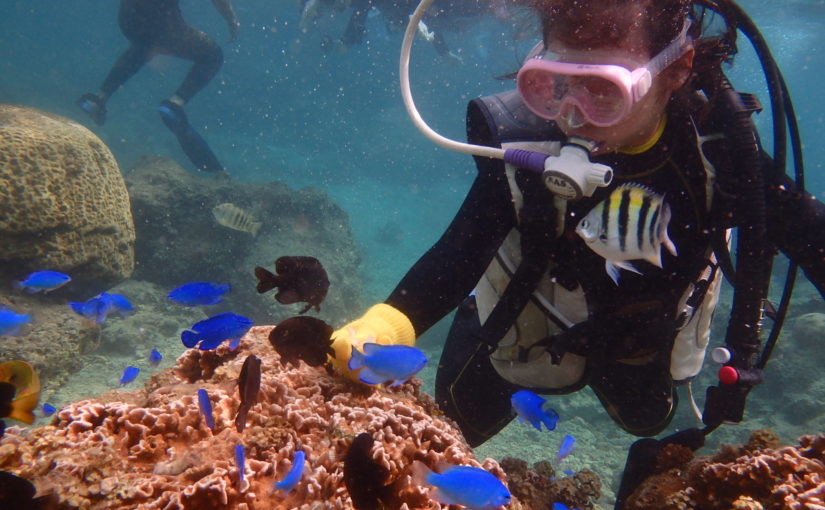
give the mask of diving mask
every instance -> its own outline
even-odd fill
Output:
[[[587,122],[598,127],[608,127],[620,122],[651,88],[654,77],[682,56],[691,47],[691,39],[687,33],[691,21],[686,20],[680,33],[668,46],[644,65],[632,70],[619,65],[577,63],[560,61],[558,55],[544,48],[543,43],[539,43],[532,51],[519,71],[517,77],[518,90],[526,106],[539,117],[552,120],[568,115],[573,106]]]

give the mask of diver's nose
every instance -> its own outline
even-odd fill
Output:
[[[568,103],[562,106],[562,111],[559,119],[563,121],[565,125],[571,129],[576,129],[581,127],[588,123],[588,122],[585,116],[575,104]]]

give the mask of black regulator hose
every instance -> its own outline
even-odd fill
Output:
[[[772,353],[779,336],[790,304],[790,300],[797,274],[798,264],[791,260],[787,269],[785,285],[782,296],[774,318],[774,325],[766,342],[756,366],[763,370]],[[784,108],[786,113],[792,146],[792,152],[794,160],[795,174],[795,184],[798,192],[805,193],[804,174],[804,164],[802,150],[801,139],[794,109],[784,78],[779,74],[783,96]]]
[[[702,2],[718,12],[724,11],[732,17],[736,27],[746,35],[755,49],[765,74],[771,101],[774,144],[772,168],[763,168],[767,158],[762,157],[761,148],[750,115],[753,110],[742,104],[742,97],[734,91],[720,70],[715,83],[709,84],[710,97],[717,97],[726,131],[733,144],[738,184],[736,209],[738,232],[736,273],[733,279],[734,300],[726,337],[726,343],[733,357],[727,364],[738,371],[737,382],[709,388],[703,421],[712,430],[724,421],[739,422],[743,418],[745,398],[750,389],[761,380],[761,373],[772,351],[787,312],[797,268],[796,263],[790,263],[781,302],[774,319],[774,327],[760,355],[761,343],[759,337],[763,304],[767,294],[773,254],[766,251],[767,241],[765,176],[777,177],[785,174],[785,164],[787,153],[787,124],[790,130],[795,168],[795,181],[800,192],[804,187],[804,179],[800,137],[787,87],[764,39],[753,22],[741,8],[730,0],[715,3]]]
[[[715,79],[714,104],[713,109],[731,142],[738,182],[736,208],[736,215],[738,231],[733,303],[726,335],[726,344],[732,356],[727,364],[737,370],[739,376],[736,382],[709,387],[702,421],[713,429],[724,421],[738,422],[742,419],[746,397],[751,388],[761,380],[761,371],[755,368],[756,358],[761,349],[760,332],[763,302],[766,297],[773,254],[767,252],[766,202],[762,152],[751,117],[752,110],[743,104],[741,95],[735,91],[720,70]]]

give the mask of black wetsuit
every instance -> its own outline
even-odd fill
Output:
[[[682,108],[671,104],[664,134],[654,146],[640,155],[609,154],[592,160],[612,166],[616,175],[611,186],[570,205],[563,236],[555,242],[550,258],[557,265],[552,274],[571,287],[581,286],[590,308],[590,321],[601,326],[592,331],[591,346],[582,383],[591,385],[612,417],[625,429],[637,435],[655,435],[667,425],[675,408],[676,395],[669,371],[669,358],[675,335],[673,315],[686,288],[706,264],[710,232],[733,226],[724,193],[715,193],[713,210],[705,211],[706,175],[701,162],[691,121]],[[489,350],[472,334],[480,325],[471,300],[467,298],[512,228],[519,228],[502,160],[476,157],[478,175],[456,217],[436,244],[415,264],[385,301],[409,316],[418,336],[462,303],[440,360],[435,396],[447,414],[458,422],[472,446],[486,441],[513,417],[509,399],[515,387],[499,377],[489,360]],[[663,250],[663,269],[646,262],[634,262],[642,275],[622,271],[620,286],[606,275],[604,259],[592,251],[574,231],[578,221],[617,186],[625,182],[641,183],[664,195],[672,210],[669,234],[678,250],[677,258]],[[825,206],[808,195],[796,194],[787,178],[770,178],[768,194],[769,238],[773,246],[795,260],[821,292],[825,289]],[[471,143],[498,146],[503,141],[490,129],[497,124],[481,101],[474,100],[468,110],[468,135]],[[552,207],[552,197],[537,175],[519,168],[515,176],[525,199],[524,215],[532,200],[538,209]],[[720,172],[731,167],[729,143],[725,139],[705,144],[705,152]],[[561,135],[554,123],[546,122],[544,132],[533,132],[517,139],[558,140]],[[636,356],[640,353],[654,353],[648,361],[626,364],[616,360]]]
[[[118,20],[122,32],[132,44],[118,59],[101,87],[101,91],[110,96],[156,54],[166,54],[195,62],[176,93],[185,103],[210,82],[222,65],[223,57],[221,48],[206,34],[186,24],[181,13],[178,0],[121,0]]]

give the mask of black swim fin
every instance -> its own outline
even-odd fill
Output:
[[[90,93],[85,93],[75,103],[86,113],[87,113],[98,126],[102,126],[104,124],[107,111],[104,103],[97,95]]]
[[[206,142],[190,125],[182,107],[165,99],[157,109],[163,121],[167,127],[176,137],[181,147],[194,166],[199,170],[209,172],[221,172],[225,170]]]

